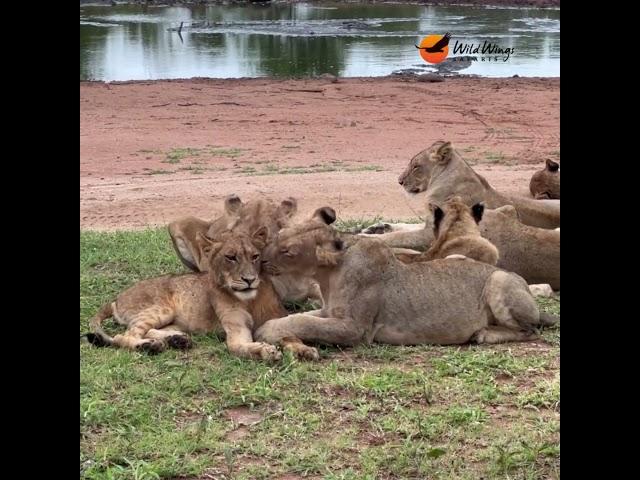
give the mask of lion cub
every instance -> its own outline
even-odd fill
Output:
[[[545,168],[534,173],[530,181],[530,192],[535,199],[560,199],[560,164],[547,158],[545,162]]]
[[[199,232],[196,239],[202,252],[208,259],[208,272],[167,275],[140,281],[120,294],[114,302],[104,305],[90,323],[91,333],[86,335],[90,343],[99,346],[111,345],[129,349],[144,350],[154,353],[164,350],[168,346],[175,348],[188,348],[191,344],[188,333],[220,332],[226,334],[226,343],[231,353],[243,357],[267,360],[279,360],[282,354],[272,345],[253,341],[252,331],[269,319],[281,317],[286,314],[270,282],[261,282],[261,251],[265,245],[268,229],[263,226],[250,235],[240,232],[224,232],[212,240]],[[111,338],[101,327],[102,320],[112,317],[119,323],[127,327],[126,332]]]
[[[464,203],[460,197],[456,196],[446,201],[441,208],[435,205],[429,205],[433,215],[434,233],[435,239],[428,250],[419,255],[411,255],[397,254],[396,256],[406,263],[411,263],[445,258],[453,255],[462,256],[495,266],[499,256],[497,248],[488,240],[481,236],[478,224],[481,220],[484,212],[484,205],[479,203],[470,208]]]

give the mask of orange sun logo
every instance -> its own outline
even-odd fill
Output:
[[[426,62],[434,64],[439,63],[446,59],[449,51],[448,45],[451,35],[448,31],[445,35],[429,35],[423,38],[419,45],[415,45],[419,50],[420,55]]]

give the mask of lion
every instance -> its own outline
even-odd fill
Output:
[[[540,311],[524,280],[516,274],[470,259],[439,259],[407,265],[396,258],[390,248],[378,239],[343,235],[330,225],[335,219],[335,212],[329,206],[317,210],[308,222],[282,229],[263,252],[263,268],[273,275],[294,272],[314,277],[320,284],[326,303],[321,310],[288,316],[266,322],[254,332],[256,340],[276,345],[289,338],[305,342],[347,345],[376,342],[394,345],[488,343],[535,340],[539,338],[535,329],[556,324],[559,318]],[[316,350],[301,344],[300,349]]]
[[[548,158],[545,163],[545,168],[534,173],[531,179],[529,187],[532,195],[535,199],[560,199],[560,164]]]
[[[518,214],[513,206],[509,205],[492,210],[485,208],[482,221],[479,225],[481,235],[497,247],[499,254],[497,267],[517,274],[522,277],[530,284],[548,284],[556,291],[560,290],[560,231],[538,228],[525,225],[519,221]],[[433,229],[433,217],[427,216],[424,224],[414,224],[414,231],[393,231],[394,225],[385,224],[374,226],[389,233],[373,236],[394,249],[401,248],[417,250],[427,250],[435,240]],[[369,237],[373,234],[359,234],[364,237]],[[365,228],[365,232],[371,231]]]
[[[286,198],[278,205],[269,200],[259,199],[244,203],[237,195],[233,194],[225,197],[223,213],[220,217],[210,222],[193,217],[187,217],[171,222],[168,226],[169,233],[177,256],[186,267],[195,272],[202,272],[207,270],[208,264],[200,249],[196,238],[199,233],[212,238],[222,231],[234,229],[240,229],[251,232],[262,226],[266,226],[269,232],[276,232],[281,228],[287,225],[297,211],[297,202],[293,197]],[[270,279],[281,301],[301,301],[309,299],[322,305],[322,297],[318,284],[311,279],[292,275],[288,275],[275,279]]]
[[[166,275],[140,281],[118,295],[115,301],[105,304],[90,321],[90,333],[86,335],[89,342],[98,346],[113,346],[134,350],[143,350],[152,353],[163,351],[167,346],[175,348],[187,348],[191,346],[189,334],[214,332],[226,335],[226,343],[230,352],[241,357],[274,361],[281,358],[281,354],[274,346],[261,342],[253,341],[252,330],[258,327],[268,319],[281,317],[286,314],[270,283],[261,281],[261,252],[267,239],[267,228],[263,225],[250,236],[240,232],[225,232],[212,239],[198,232],[196,240],[202,253],[206,256],[208,264],[207,272]],[[127,326],[127,331],[112,338],[102,329],[101,322],[112,316],[118,323]]]
[[[459,255],[492,265],[496,265],[499,257],[498,249],[489,241],[481,236],[480,230],[478,225],[482,220],[484,209],[483,203],[479,203],[470,208],[462,202],[461,198],[456,196],[445,202],[442,208],[436,205],[431,204],[430,209],[432,213],[434,226],[433,231],[435,239],[428,250],[418,255],[401,256],[396,249],[392,249],[395,255],[406,263],[425,261],[445,258],[452,255]]]
[[[500,253],[497,266],[520,275],[530,284],[548,284],[556,291],[560,289],[560,234],[559,227],[553,230],[529,226],[522,223],[516,208],[512,205],[507,205],[497,208],[484,210],[483,219],[479,226],[481,235],[495,245]],[[360,235],[365,236],[374,235],[391,247],[418,250],[428,249],[434,240],[433,226],[433,218],[427,215],[424,224],[396,224],[380,223],[364,229]],[[426,190],[430,183],[431,164],[423,152],[412,159],[408,167],[400,177],[400,183],[409,191],[416,194]]]
[[[493,209],[506,205],[514,205],[520,219],[525,225],[549,229],[554,229],[560,226],[560,200],[548,200],[536,201],[526,197],[504,195],[495,190],[486,179],[475,172],[452,146],[451,142],[438,141],[412,158],[404,172],[400,175],[398,181],[409,194],[427,192],[427,202],[440,204],[455,195],[459,195],[468,206],[483,201],[487,209]]]

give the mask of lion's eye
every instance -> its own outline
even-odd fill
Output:
[[[232,262],[236,262],[237,261],[237,257],[234,255],[225,255],[225,257],[228,261]]]
[[[254,261],[259,260],[257,259],[261,256],[259,254],[255,254],[252,256],[252,260]]]
[[[417,171],[419,169],[419,165],[418,167],[417,165],[413,167],[412,171]]]

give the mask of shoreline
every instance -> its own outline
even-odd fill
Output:
[[[428,72],[422,74],[403,73],[382,76],[356,77],[345,77],[328,74],[313,76],[283,76],[275,77],[271,76],[251,77],[189,77],[154,79],[110,80],[103,80],[83,79],[79,80],[81,86],[85,84],[97,84],[120,85],[164,83],[205,82],[217,82],[260,81],[278,82],[301,81],[316,81],[325,82],[333,80],[342,81],[358,81],[364,83],[374,81],[395,81],[411,83],[439,83],[439,80],[419,80],[421,76],[441,77],[443,81],[450,81],[456,79],[506,80],[516,79],[535,80],[560,80],[560,76],[526,76],[514,75],[502,77],[492,77],[470,74],[455,74],[451,75]]]
[[[323,4],[385,4],[439,6],[478,6],[501,7],[542,8],[560,8],[560,0],[442,0],[436,1],[428,0],[424,1],[416,0],[335,0],[329,1],[315,0],[277,0],[265,3],[280,4],[293,4],[300,3]],[[215,0],[203,1],[199,0],[175,1],[166,1],[154,2],[153,0],[148,2],[148,6],[158,7],[163,6],[177,6],[230,5],[241,5],[254,3],[248,0],[243,1],[225,0]],[[135,1],[91,0],[80,0],[80,6],[113,6],[113,2],[117,5],[145,5],[144,1]]]

